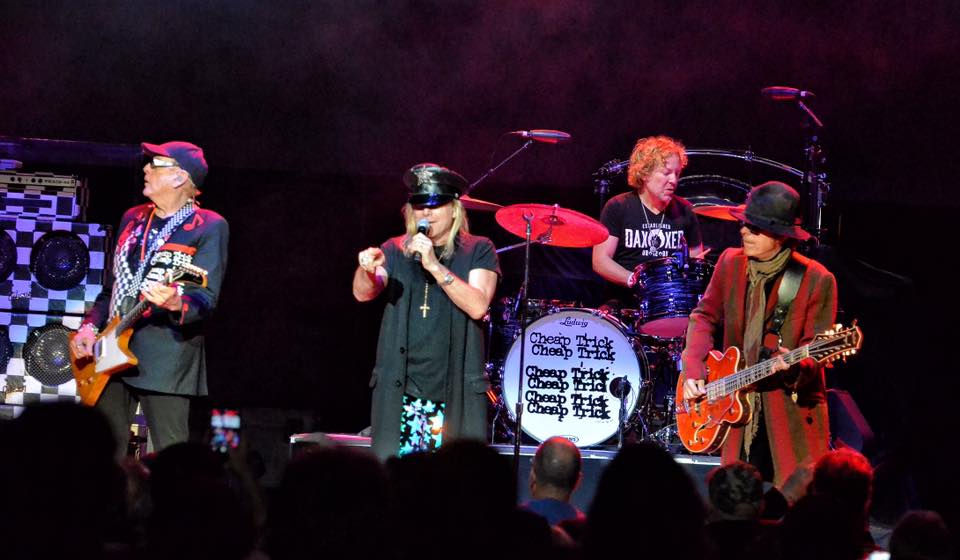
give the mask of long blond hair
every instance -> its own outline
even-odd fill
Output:
[[[459,199],[455,199],[451,202],[453,205],[453,221],[450,232],[446,241],[440,257],[443,260],[450,258],[453,254],[456,248],[457,237],[461,234],[468,234],[469,230],[468,221],[465,210]],[[402,210],[405,223],[407,238],[408,239],[417,233],[417,226],[412,204],[406,203]]]

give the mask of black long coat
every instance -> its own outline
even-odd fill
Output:
[[[406,377],[406,353],[408,317],[417,294],[422,294],[423,274],[421,265],[404,256],[402,247],[404,236],[397,236],[380,245],[388,261],[389,279],[383,295],[386,302],[379,335],[376,362],[370,382],[373,392],[371,411],[372,449],[381,459],[396,454],[399,449],[401,409]],[[444,442],[458,437],[481,439],[486,435],[486,392],[488,384],[484,374],[483,330],[481,321],[473,320],[455,305],[451,305],[449,363],[444,430]],[[484,267],[478,263],[496,259],[495,247],[486,237],[462,234],[450,262],[444,263],[456,277],[466,280],[471,269]]]

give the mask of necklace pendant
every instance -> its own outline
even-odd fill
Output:
[[[429,284],[425,282],[424,295],[424,299],[423,304],[419,308],[422,312],[422,318],[426,318],[430,308],[428,304],[428,298]]]

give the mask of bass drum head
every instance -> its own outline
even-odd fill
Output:
[[[626,377],[630,384],[625,417],[629,418],[636,405],[643,380],[647,377],[645,359],[635,351],[632,339],[625,334],[625,328],[614,319],[598,315],[590,310],[573,309],[554,312],[529,323],[526,330],[524,358],[522,430],[539,442],[554,436],[565,437],[581,448],[600,444],[617,434],[620,402],[610,391],[610,382],[617,378]],[[521,346],[519,337],[511,346],[504,365],[503,395],[509,412],[514,415],[517,401]]]

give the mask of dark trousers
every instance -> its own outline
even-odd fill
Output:
[[[749,462],[756,467],[760,472],[762,477],[765,482],[772,482],[774,478],[774,468],[771,449],[762,409],[758,414],[759,427],[750,448],[750,457]]]
[[[159,451],[173,444],[187,441],[189,436],[189,415],[190,397],[183,395],[176,395],[142,390],[130,386],[118,379],[113,379],[107,386],[96,406],[106,415],[116,438],[118,447],[117,454],[120,458],[126,454],[130,433],[130,426],[135,416],[137,403],[142,405],[154,451]]]

